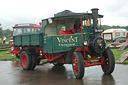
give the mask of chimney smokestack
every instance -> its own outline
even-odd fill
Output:
[[[97,21],[98,15],[98,10],[100,9],[97,8],[93,8],[92,10],[91,8],[93,21],[93,26],[94,30],[97,30],[97,23],[98,25]]]

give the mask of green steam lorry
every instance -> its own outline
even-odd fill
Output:
[[[36,67],[34,66],[41,64],[40,61],[42,59],[46,59],[48,60],[44,63],[53,63],[54,66],[62,66],[65,64],[72,64],[73,72],[74,70],[74,75],[79,79],[83,78],[85,70],[85,67],[100,65],[102,69],[105,74],[110,74],[114,71],[115,63],[114,56],[112,52],[106,45],[104,39],[100,37],[102,30],[101,31],[100,19],[104,17],[103,16],[98,14],[98,10],[96,7],[95,9],[91,9],[92,13],[75,13],[68,10],[63,11],[56,14],[53,17],[45,19],[42,20],[42,25],[41,32],[37,33],[24,33],[13,35],[13,45],[11,49],[13,51],[10,53],[17,55],[20,59],[22,68],[25,70],[32,70]],[[21,31],[23,31],[22,28]],[[15,29],[14,32],[15,34]],[[16,48],[18,49],[13,49]]]

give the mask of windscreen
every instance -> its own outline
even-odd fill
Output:
[[[13,32],[13,36],[25,33],[41,33],[42,32],[41,28],[37,28],[29,27],[26,27],[22,28],[14,28]]]
[[[13,36],[18,35],[23,33],[22,28],[14,28],[13,31]]]

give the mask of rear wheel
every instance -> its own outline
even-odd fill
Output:
[[[105,49],[105,51],[103,52],[103,56],[105,59],[104,65],[101,65],[102,69],[105,74],[110,74],[114,71],[115,65],[115,61],[114,56],[111,50],[109,49],[111,48],[109,48]]]
[[[65,64],[57,62],[53,62],[53,65],[56,66],[63,66]]]
[[[20,60],[22,68],[25,70],[33,70],[35,68],[36,64],[36,56],[35,55],[31,55],[26,52],[27,51],[22,51],[20,56]]]
[[[76,77],[76,78],[80,79],[83,78],[84,74],[84,60],[82,55],[81,52],[74,52],[73,54],[72,61],[72,65],[74,73]]]
[[[31,70],[33,70],[36,66],[37,62],[36,57],[36,55],[31,55],[32,59],[32,63]]]

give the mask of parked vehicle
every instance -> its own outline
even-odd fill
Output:
[[[128,38],[126,37],[120,37],[116,38],[114,42],[116,42],[120,43],[128,41]]]
[[[13,53],[15,54],[19,56],[20,56],[21,65],[24,70],[33,70],[37,64],[51,63],[55,66],[62,66],[65,64],[72,64],[73,69],[75,76],[79,79],[83,78],[85,70],[85,67],[100,65],[102,69],[105,74],[110,74],[114,71],[115,63],[114,56],[112,52],[109,48],[107,48],[104,40],[100,35],[102,31],[99,27],[98,24],[98,19],[103,17],[103,15],[98,15],[98,9],[92,9],[92,13],[75,13],[68,10],[63,11],[58,13],[53,17],[48,18],[42,20],[42,32],[38,33],[34,33],[32,32],[28,33],[24,33],[22,28],[18,28],[20,31],[17,32],[15,26],[13,32],[13,36],[14,48],[19,48]],[[41,59],[47,59],[47,61],[43,63],[39,63]],[[14,51],[14,49],[11,50]]]
[[[17,58],[20,58],[19,54],[20,56],[20,54],[16,52],[18,52],[20,51],[20,47],[18,47],[14,46],[13,37],[14,36],[22,34],[33,33],[41,33],[42,32],[42,28],[41,30],[42,26],[40,22],[39,25],[35,24],[27,23],[23,23],[21,24],[16,24],[13,28],[13,32],[11,33],[12,35],[10,39],[11,47],[11,49],[10,54],[11,52],[14,56],[15,54]]]
[[[121,37],[126,37],[127,31],[126,29],[120,29],[122,28],[118,29],[110,29],[106,30],[102,33],[102,37],[108,42],[115,41],[116,38]]]

